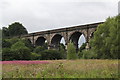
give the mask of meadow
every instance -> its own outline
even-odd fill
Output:
[[[24,61],[20,61],[2,62],[2,77],[5,78],[118,78],[118,60],[103,60],[91,59],[83,60],[85,59],[82,59],[78,60],[51,60],[35,61],[28,61],[30,62]]]

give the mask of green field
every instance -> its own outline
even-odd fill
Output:
[[[86,60],[80,59],[82,60],[47,60],[50,62],[47,64],[3,64],[2,75],[3,78],[118,78],[118,60],[102,60],[92,59]]]

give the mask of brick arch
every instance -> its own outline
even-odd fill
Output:
[[[84,36],[87,41],[87,32],[82,30],[83,31],[75,31],[69,32],[68,39],[69,41],[70,39],[70,38],[72,35],[73,34],[77,32],[78,32],[84,35]]]
[[[46,39],[48,43],[48,39],[47,36],[44,35],[38,35],[38,36],[35,36],[34,43],[35,45],[37,45],[37,43],[39,42],[39,44],[42,44],[45,43]],[[40,43],[41,41],[42,43]],[[38,41],[39,38],[39,41]],[[36,42],[38,42],[36,43]],[[40,41],[40,42],[39,41]]]
[[[61,33],[55,33],[57,34],[53,34],[51,35],[50,44],[52,40],[55,35],[61,35],[64,39],[66,44],[66,36]]]
[[[51,42],[50,40],[51,45],[50,43],[52,49],[53,48],[59,49],[60,43],[60,42],[63,36],[64,40],[65,40],[64,36],[60,34],[53,34],[51,37]],[[65,43],[66,43],[66,42],[65,41]]]

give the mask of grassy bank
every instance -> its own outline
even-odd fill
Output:
[[[3,64],[3,68],[2,75],[3,78],[117,78],[118,76],[118,60],[98,60],[92,59],[94,60],[46,60],[50,63],[44,64]]]

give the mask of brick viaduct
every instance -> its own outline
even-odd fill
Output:
[[[45,42],[46,40],[48,44],[48,49],[55,48],[55,49],[57,48],[58,50],[60,42],[62,37],[64,38],[66,47],[67,49],[67,45],[70,41],[73,42],[77,50],[78,48],[78,43],[79,37],[83,34],[86,40],[87,46],[86,44],[86,49],[89,49],[89,41],[91,37],[92,39],[93,34],[96,30],[98,25],[101,24],[105,23],[103,22],[97,22],[99,23],[95,23],[83,25],[76,26],[64,28],[51,30],[38,32],[32,33],[31,33],[27,35],[21,36],[24,38],[25,38],[29,39],[34,46],[42,46]]]

